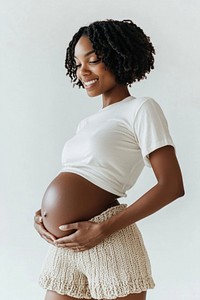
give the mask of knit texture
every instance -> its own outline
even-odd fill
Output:
[[[63,295],[68,295],[76,298],[97,299],[114,299],[118,297],[123,297],[129,294],[138,293],[154,287],[154,282],[151,275],[151,270],[150,263],[143,241],[141,234],[136,224],[133,224],[113,234],[96,246],[89,250],[81,252],[75,252],[72,250],[51,246],[45,260],[39,280],[40,285],[46,289],[51,290]],[[109,208],[98,216],[91,219],[91,221],[98,222],[102,222],[126,208],[127,204],[123,204]]]

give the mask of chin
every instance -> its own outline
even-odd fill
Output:
[[[101,95],[101,93],[94,93],[90,92],[92,93],[88,92],[87,91],[87,95],[91,98],[96,97]]]

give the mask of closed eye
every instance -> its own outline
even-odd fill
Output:
[[[102,59],[98,59],[94,61],[91,61],[88,63],[93,64],[100,62],[101,60]]]
[[[95,64],[101,61],[101,59],[96,59],[98,60],[90,61],[89,60],[89,64]],[[75,65],[76,68],[80,68],[81,66],[81,64],[79,64]]]

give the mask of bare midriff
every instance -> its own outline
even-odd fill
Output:
[[[59,229],[59,226],[62,225],[76,222],[89,220],[107,209],[111,207],[119,204],[117,198],[119,197],[109,192],[104,190],[82,177],[76,174],[67,172],[62,172],[50,183],[43,197],[42,202],[41,211],[44,225],[48,231],[52,233],[56,237],[61,237],[71,233],[72,232],[64,232]]]

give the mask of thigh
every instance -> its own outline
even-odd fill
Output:
[[[119,297],[114,300],[145,300],[146,298],[146,291],[140,293],[136,294],[138,293],[133,294],[129,294],[128,296],[123,297]]]
[[[53,291],[47,291],[46,294],[45,300],[77,300],[77,298],[71,297],[67,295],[61,295]],[[134,294],[128,294],[130,295],[123,297],[119,297],[115,299],[117,300],[145,300],[146,298],[146,292],[140,292],[142,293]],[[95,300],[92,298],[91,298],[91,299]]]
[[[56,293],[57,292],[47,290],[45,298],[45,300],[76,300],[78,299],[67,295],[63,295]]]

